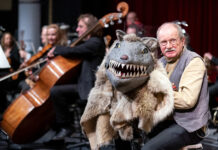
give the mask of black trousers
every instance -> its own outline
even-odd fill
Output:
[[[212,112],[212,110],[213,108],[218,106],[218,104],[216,100],[216,98],[218,95],[218,78],[215,83],[211,85],[209,85],[209,95],[210,99],[209,100],[209,104],[211,112]]]
[[[59,127],[69,126],[70,120],[71,120],[71,116],[69,114],[69,106],[77,101],[79,97],[78,94],[77,89],[77,85],[75,84],[66,84],[62,85],[55,85],[55,86],[51,88],[50,93],[50,97],[53,103],[54,109],[56,116],[56,127],[61,128]]]
[[[149,141],[145,143],[145,144],[142,148],[142,150],[178,150],[183,147],[187,145],[190,145],[199,143],[202,139],[203,136],[205,136],[204,131],[200,129],[194,132],[190,133],[188,132],[183,128],[174,122],[172,122],[171,125],[170,125],[167,127],[166,124],[159,124],[155,129],[154,127],[154,131],[156,131],[161,128],[162,128],[160,132],[156,134],[155,133],[153,138],[152,136]],[[167,128],[165,128],[166,126]]]

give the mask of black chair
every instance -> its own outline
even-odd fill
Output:
[[[69,107],[69,110],[71,114],[72,118],[72,124],[74,131],[70,137],[66,137],[65,139],[66,149],[90,149],[90,146],[88,140],[82,132],[82,130],[80,124],[80,120],[86,105],[87,101],[83,100],[78,100],[77,103],[73,104]]]

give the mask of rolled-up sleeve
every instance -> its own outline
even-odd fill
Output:
[[[185,69],[181,77],[181,80],[180,80],[178,92],[175,91],[174,94],[174,105],[176,109],[189,109],[193,107],[194,107],[197,102],[198,98],[201,88],[204,76],[206,69],[205,65],[202,59],[198,57],[192,59]]]

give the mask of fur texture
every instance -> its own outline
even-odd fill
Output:
[[[150,72],[148,80],[138,87],[126,93],[120,91],[113,87],[111,83],[106,74],[105,62],[108,56],[106,55],[96,74],[96,80],[94,88],[90,92],[85,110],[82,116],[81,121],[81,125],[84,132],[87,136],[89,140],[92,149],[99,149],[102,145],[106,145],[109,143],[118,135],[124,140],[131,140],[133,137],[133,129],[130,123],[137,119],[139,120],[138,124],[138,128],[144,131],[149,132],[156,124],[164,119],[172,113],[174,104],[173,99],[173,92],[171,84],[168,78],[165,70],[159,61],[153,61],[155,62],[153,71]],[[151,44],[146,43],[151,48],[155,41],[149,41]],[[133,37],[132,41],[136,40]],[[155,40],[151,38],[150,38],[150,40]]]

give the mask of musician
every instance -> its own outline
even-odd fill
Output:
[[[11,66],[13,70],[17,70],[19,67],[21,63],[20,60],[19,50],[16,44],[16,42],[14,38],[11,34],[12,33],[6,32],[5,32],[2,37],[1,41],[1,45],[4,52],[6,56],[9,60]]]
[[[60,28],[57,24],[49,24],[51,25],[47,26],[47,41],[51,46],[44,54],[43,52],[39,58],[43,58],[45,59],[47,58],[47,54],[51,49],[52,51],[52,47],[54,47],[58,45],[63,45],[63,46],[67,45],[67,40],[64,38],[62,38],[62,32]],[[28,71],[28,75],[29,77],[24,81],[26,82],[22,82],[20,85],[22,88],[22,92],[28,91],[27,90],[31,87],[33,87],[35,82],[38,80],[38,74],[41,70],[45,63],[44,63],[40,65],[40,68],[34,68]],[[25,61],[22,65],[22,67],[26,67],[27,65]],[[31,57],[35,57],[34,55]]]
[[[48,57],[51,58],[55,56],[60,55],[70,58],[82,58],[81,70],[78,79],[77,83],[70,83],[62,85],[58,85],[54,86],[51,90],[51,94],[50,96],[53,102],[56,115],[56,125],[57,133],[53,140],[58,140],[72,133],[72,129],[70,126],[70,118],[68,108],[70,104],[75,103],[86,103],[87,97],[91,89],[94,85],[95,77],[95,72],[98,66],[101,62],[104,56],[105,52],[105,46],[101,30],[95,30],[88,35],[88,36],[84,38],[83,42],[78,45],[74,47],[64,47],[58,46],[54,49],[48,53]],[[84,14],[78,17],[78,26],[76,30],[79,37],[83,35],[90,28],[97,23],[97,18],[91,14]]]
[[[218,89],[218,78],[216,75],[216,79],[215,83],[210,84],[209,86],[209,90],[210,104],[211,112],[213,108],[218,106],[218,103],[215,98],[218,96],[218,91],[217,93]],[[204,55],[204,57],[208,58],[211,63],[216,66],[215,68],[216,70],[214,71],[217,71],[218,67],[217,69],[218,63],[218,58],[217,58],[210,53],[208,52],[207,51]],[[217,76],[217,73],[216,74]]]
[[[49,26],[46,25],[42,27],[41,34],[41,44],[38,49],[38,51],[41,51],[45,45],[46,46],[48,44],[47,35],[47,27]]]
[[[127,27],[132,24],[136,24],[138,27],[143,28],[144,25],[140,22],[138,17],[136,13],[137,12],[132,11],[128,13],[126,19],[126,23]]]
[[[16,71],[19,67],[21,63],[20,60],[19,50],[16,44],[16,42],[14,38],[11,33],[7,32],[5,32],[2,37],[1,40],[1,45],[5,55],[9,62],[11,67],[10,69],[1,69],[0,72],[0,76],[3,76],[8,74],[11,72]],[[10,78],[5,80],[0,83],[0,87],[1,91],[0,90],[1,95],[1,99],[0,112],[2,113],[6,109],[8,104],[9,104],[8,100],[6,96],[9,92],[17,90],[17,86],[19,82],[20,81],[21,81],[23,77],[21,76],[18,77],[20,78]],[[17,92],[19,92],[18,90]]]
[[[144,29],[139,26],[136,24],[133,23],[131,24],[127,27],[126,33],[128,34],[133,33],[137,35],[139,37],[143,37],[144,35]]]

